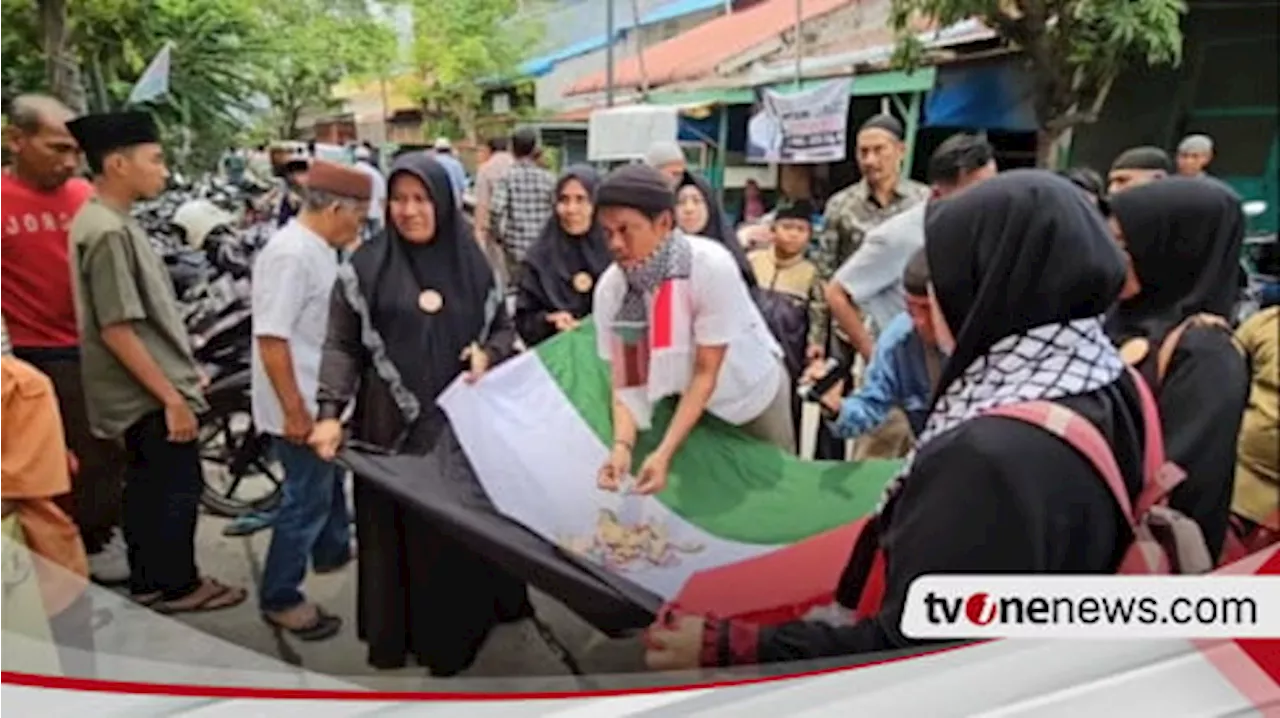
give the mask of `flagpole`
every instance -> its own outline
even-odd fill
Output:
[[[614,76],[615,72],[614,41],[615,29],[614,0],[606,0],[606,30],[607,34],[606,63],[606,107],[614,107]]]

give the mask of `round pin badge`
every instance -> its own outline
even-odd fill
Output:
[[[1150,344],[1148,340],[1144,338],[1134,338],[1124,343],[1120,349],[1120,354],[1123,361],[1130,366],[1135,366],[1144,360],[1150,351]]]
[[[424,291],[419,295],[418,302],[420,309],[424,312],[430,314],[438,313],[442,308],[444,303],[443,296],[436,290],[429,289]]]
[[[572,282],[574,289],[578,292],[584,294],[592,289],[594,281],[591,275],[586,272],[579,272],[573,276]]]

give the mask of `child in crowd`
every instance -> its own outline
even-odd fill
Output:
[[[821,284],[816,265],[805,256],[813,234],[812,220],[814,207],[806,199],[778,207],[772,222],[772,246],[750,253],[749,261],[760,289],[758,302],[770,330],[783,348],[786,364],[793,383],[798,382],[808,363],[821,357],[825,345],[826,313]],[[799,396],[793,398],[793,420],[798,428],[800,420]]]
[[[72,457],[67,451],[53,381],[29,364],[6,354],[0,357],[0,386],[2,390],[0,428],[0,458],[4,518],[15,515],[27,548],[31,553],[52,637],[58,648],[64,674],[80,677],[92,677],[92,606],[87,592],[88,558],[77,526],[55,501],[71,492]]]
[[[909,261],[903,275],[907,311],[899,315],[886,326],[877,343],[875,353],[868,367],[866,380],[858,391],[841,401],[839,386],[821,398],[822,412],[835,436],[846,440],[860,437],[882,425],[894,410],[904,412],[914,435],[920,435],[928,414],[931,396],[941,369],[942,357],[935,338],[928,295],[929,273],[924,249],[918,249]]]

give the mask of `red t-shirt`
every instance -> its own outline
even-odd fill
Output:
[[[2,177],[2,199],[0,209],[3,231],[0,247],[0,305],[13,347],[23,348],[63,348],[78,346],[78,331],[69,258],[68,231],[75,214],[93,193],[93,186],[83,179],[73,178],[53,192],[41,192],[5,172]]]

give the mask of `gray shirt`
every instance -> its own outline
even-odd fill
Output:
[[[837,270],[834,277],[869,319],[869,329],[875,336],[906,308],[902,280],[904,271],[913,254],[924,246],[924,222],[927,202],[921,202],[881,223],[866,234],[863,243]]]
[[[95,198],[86,203],[74,218],[68,237],[74,254],[74,283],[81,342],[81,368],[88,418],[95,433],[106,438],[118,438],[147,414],[163,409],[162,403],[145,388],[108,348],[102,338],[102,328],[129,323],[146,350],[178,392],[197,413],[207,408],[200,385],[201,377],[191,352],[190,340],[180,313],[169,273],[140,226],[129,216],[114,210]]]
[[[331,293],[336,279],[338,264],[336,252],[325,240],[294,219],[278,231],[255,260],[253,272],[252,322],[255,339],[252,355],[252,412],[257,429],[266,433],[280,435],[284,429],[284,412],[279,398],[263,366],[257,337],[274,337],[288,341],[297,386],[313,418],[317,411],[316,397],[322,351],[327,331]]]

